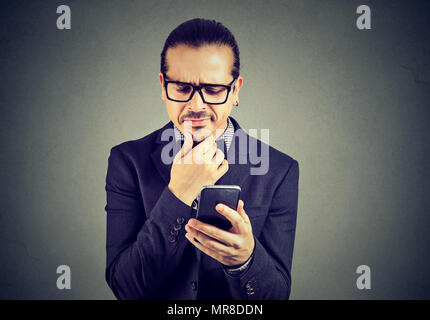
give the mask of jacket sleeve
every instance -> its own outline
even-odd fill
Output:
[[[291,269],[296,226],[298,195],[298,189],[299,169],[297,161],[295,159],[290,166],[284,178],[278,187],[271,202],[269,212],[259,238],[255,238],[255,243],[254,256],[250,265],[245,272],[238,277],[229,275],[227,272],[226,277],[229,284],[231,293],[234,299],[250,299],[254,300],[269,299],[277,300],[289,298],[291,286]]]
[[[106,281],[116,297],[120,299],[149,299],[154,298],[154,294],[163,287],[163,284],[178,264],[188,241],[183,235],[184,231],[184,226],[191,216],[192,209],[177,198],[166,186],[147,219],[139,190],[136,171],[131,163],[118,148],[114,147],[111,151],[108,162],[106,181],[107,203],[105,209],[107,213],[106,266]]]

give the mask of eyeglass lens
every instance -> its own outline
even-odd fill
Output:
[[[221,103],[225,101],[227,97],[228,91],[227,87],[213,85],[215,86],[204,86],[201,90],[204,99],[206,103]],[[187,101],[190,97],[193,91],[193,87],[191,85],[174,83],[167,83],[167,93],[170,98],[175,100],[182,101]]]

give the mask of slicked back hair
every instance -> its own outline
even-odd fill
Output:
[[[160,71],[163,73],[167,73],[168,67],[166,61],[166,54],[168,49],[183,44],[194,48],[198,48],[204,45],[225,45],[231,48],[234,56],[234,61],[232,71],[232,75],[235,80],[240,74],[240,65],[239,48],[235,39],[230,30],[226,28],[223,24],[214,20],[210,20],[197,18],[182,23],[173,30],[166,39],[161,55]]]

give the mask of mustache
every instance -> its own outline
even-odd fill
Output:
[[[189,111],[180,116],[179,121],[180,125],[181,124],[186,120],[191,118],[193,119],[210,118],[211,121],[215,121],[215,115],[209,113],[205,111],[196,112],[192,111]]]

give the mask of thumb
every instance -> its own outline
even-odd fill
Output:
[[[193,145],[193,138],[191,133],[187,131],[185,132],[184,133],[184,143],[182,148],[183,150],[183,156],[184,156],[192,149]]]
[[[248,216],[245,212],[244,207],[244,202],[241,200],[239,200],[238,204],[237,211],[240,215],[244,221],[250,223],[249,217]]]

